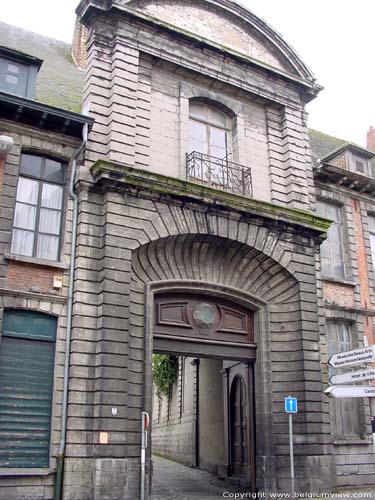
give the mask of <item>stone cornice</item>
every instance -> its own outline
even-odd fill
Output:
[[[94,178],[94,184],[100,189],[133,190],[137,192],[147,192],[188,202],[193,202],[214,208],[235,212],[241,215],[253,216],[267,220],[269,226],[282,226],[286,229],[292,228],[303,234],[321,238],[325,236],[331,222],[311,213],[269,203],[200,184],[126,166],[100,160],[91,166],[91,172]]]

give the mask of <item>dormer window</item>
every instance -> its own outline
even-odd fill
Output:
[[[26,95],[29,73],[29,67],[11,60],[8,60],[4,58],[0,58],[0,89],[4,92],[9,93],[23,97],[27,96]]]
[[[0,47],[0,91],[6,93],[30,99],[35,99],[35,91],[37,74],[42,63],[42,61],[34,57],[2,47]]]
[[[353,154],[351,154],[350,164],[351,166],[351,170],[359,174],[369,176],[370,174],[368,166],[368,162],[367,158],[363,158]]]

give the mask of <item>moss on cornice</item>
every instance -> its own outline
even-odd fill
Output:
[[[90,168],[96,185],[104,185],[111,184],[119,187],[126,186],[139,190],[152,192],[161,195],[186,199],[192,201],[222,208],[285,223],[323,235],[327,232],[331,222],[312,213],[277,205],[221,190],[208,186],[159,174],[105,161],[100,159]]]

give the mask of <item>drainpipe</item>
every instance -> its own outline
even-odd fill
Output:
[[[73,201],[73,213],[72,230],[71,253],[69,279],[69,283],[67,309],[67,315],[66,338],[63,383],[63,394],[61,424],[61,438],[58,451],[56,477],[55,482],[53,500],[61,500],[62,496],[64,465],[66,439],[69,378],[70,354],[72,327],[73,296],[74,288],[74,279],[76,248],[78,213],[78,197],[74,190],[74,184],[76,175],[77,163],[77,159],[84,149],[87,141],[87,130],[83,131],[83,140],[81,145],[72,158],[72,169],[69,190],[70,197]]]

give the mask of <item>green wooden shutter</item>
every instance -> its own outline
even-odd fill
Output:
[[[30,313],[23,311],[5,312],[4,319],[4,329],[0,345],[0,467],[28,468],[37,467],[49,467],[50,431],[53,385],[54,354],[55,350],[56,318],[38,313]]]

